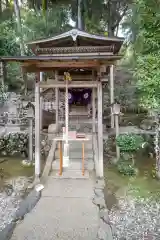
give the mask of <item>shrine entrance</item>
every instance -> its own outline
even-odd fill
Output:
[[[84,117],[82,116],[87,117],[88,115],[88,119],[91,115],[91,105],[92,89],[86,89],[80,88],[82,89],[70,89],[69,92],[68,96],[69,106],[69,115],[74,117],[75,116]]]

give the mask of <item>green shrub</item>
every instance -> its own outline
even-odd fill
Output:
[[[117,168],[120,173],[126,176],[135,176],[137,172],[137,170],[138,169],[134,168],[134,166],[126,162],[122,161],[121,161],[117,164]]]
[[[5,135],[1,137],[0,138],[0,154],[3,155],[13,155],[15,153],[21,153],[19,154],[25,153],[25,155],[27,155],[28,147],[28,134],[24,133],[10,133]]]
[[[121,151],[126,152],[135,152],[139,150],[142,146],[142,144],[144,141],[143,137],[139,135],[133,134],[123,134],[119,135],[116,139],[116,142],[119,147]]]

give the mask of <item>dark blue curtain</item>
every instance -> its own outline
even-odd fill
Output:
[[[68,100],[69,104],[80,104],[87,105],[91,100],[91,89],[69,89],[69,93]]]

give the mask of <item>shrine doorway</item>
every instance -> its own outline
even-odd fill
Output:
[[[92,89],[87,89],[79,88],[77,89],[69,89],[68,99],[69,105],[69,115],[71,119],[76,118],[84,119],[85,118],[90,118],[91,116],[91,103],[92,93]]]

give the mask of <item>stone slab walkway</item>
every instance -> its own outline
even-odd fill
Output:
[[[17,225],[12,237],[11,240],[73,240],[95,240],[96,238],[99,222],[98,210],[96,206],[92,203],[94,183],[94,178],[84,179],[56,179],[51,175],[48,180],[42,193],[42,197],[35,207],[30,213],[26,215],[23,221]]]

